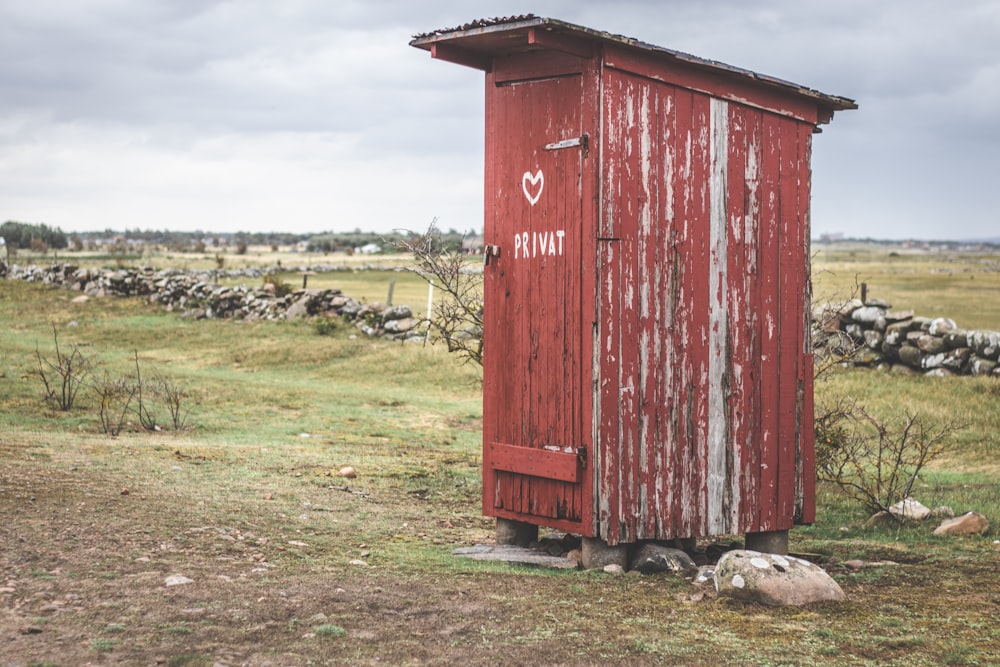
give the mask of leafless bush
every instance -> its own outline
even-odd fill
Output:
[[[159,397],[165,404],[170,414],[172,427],[177,431],[186,427],[187,416],[182,404],[188,393],[182,387],[166,376],[161,375],[159,371],[154,369],[157,393]]]
[[[106,370],[103,378],[92,385],[99,401],[99,415],[101,428],[103,433],[114,436],[119,435],[124,426],[132,402],[139,390],[139,383],[132,377],[126,375],[114,377]]]
[[[184,428],[186,421],[186,415],[182,410],[182,405],[187,393],[171,379],[163,375],[157,368],[153,367],[150,376],[143,376],[138,354],[136,350],[134,354],[135,366],[135,409],[139,422],[143,429],[151,431],[158,431],[162,429],[157,416],[157,408],[163,406],[168,410],[172,427],[177,430]]]
[[[403,240],[397,244],[399,249],[413,254],[416,266],[410,269],[443,294],[443,298],[438,299],[428,317],[428,321],[437,338],[445,342],[450,352],[458,353],[465,361],[481,366],[483,350],[483,315],[482,274],[470,271],[464,255],[460,252],[445,250],[441,245],[435,219],[424,234],[416,238]]]
[[[134,351],[134,358],[135,364],[136,412],[141,426],[148,431],[159,430],[152,400],[156,393],[156,376],[152,381],[143,379],[138,352]]]
[[[93,363],[90,358],[82,353],[77,345],[73,344],[69,353],[60,348],[57,329],[53,324],[53,335],[55,351],[55,359],[44,357],[36,345],[37,374],[43,384],[45,392],[45,400],[55,405],[62,411],[68,411],[72,408],[79,390],[85,383],[93,368]]]
[[[818,410],[815,423],[817,476],[819,480],[833,483],[872,513],[888,510],[894,504],[910,496],[914,484],[925,466],[945,450],[947,441],[964,426],[954,421],[932,426],[916,415],[908,412],[895,421],[876,418],[854,400],[841,399]]]

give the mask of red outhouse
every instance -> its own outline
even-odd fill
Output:
[[[809,237],[810,155],[813,134],[839,110],[857,108],[853,101],[738,68],[548,18],[523,16],[486,20],[417,36],[411,43],[436,57],[486,72],[485,272],[483,512],[519,526],[547,526],[616,544],[734,534],[784,536],[794,524],[814,521],[813,363],[809,340],[810,296]]]

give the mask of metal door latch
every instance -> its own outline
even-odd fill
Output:
[[[567,148],[578,147],[582,148],[582,151],[585,157],[589,150],[589,135],[586,133],[578,137],[550,143],[545,145],[544,149],[548,151],[562,150]]]
[[[500,257],[500,245],[484,244],[484,267],[489,265],[491,257]]]

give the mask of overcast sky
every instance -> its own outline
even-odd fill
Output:
[[[436,216],[442,228],[482,228],[483,73],[433,59],[408,45],[412,35],[487,17],[532,13],[616,33],[775,76],[858,101],[861,110],[840,112],[813,142],[813,236],[828,232],[880,238],[971,238],[1000,236],[1000,0],[886,0],[558,1],[536,0],[533,4],[434,0],[0,0],[0,220],[44,223],[68,231],[154,229],[229,231],[422,230]]]

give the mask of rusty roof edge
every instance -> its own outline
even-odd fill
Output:
[[[466,36],[510,31],[523,28],[544,26],[584,35],[598,40],[622,45],[671,57],[679,61],[737,76],[753,79],[772,87],[783,89],[815,100],[835,110],[850,110],[859,108],[855,100],[840,96],[830,95],[808,87],[776,77],[676,50],[651,44],[631,37],[593,29],[556,19],[527,14],[517,16],[482,19],[456,27],[415,35],[409,45],[428,50],[433,43]]]
[[[419,34],[413,36],[410,45],[420,48],[428,48],[430,44],[463,36],[486,34],[493,32],[503,32],[526,27],[532,27],[549,23],[555,20],[538,17],[532,14],[492,18],[474,21],[452,28],[447,28]]]

